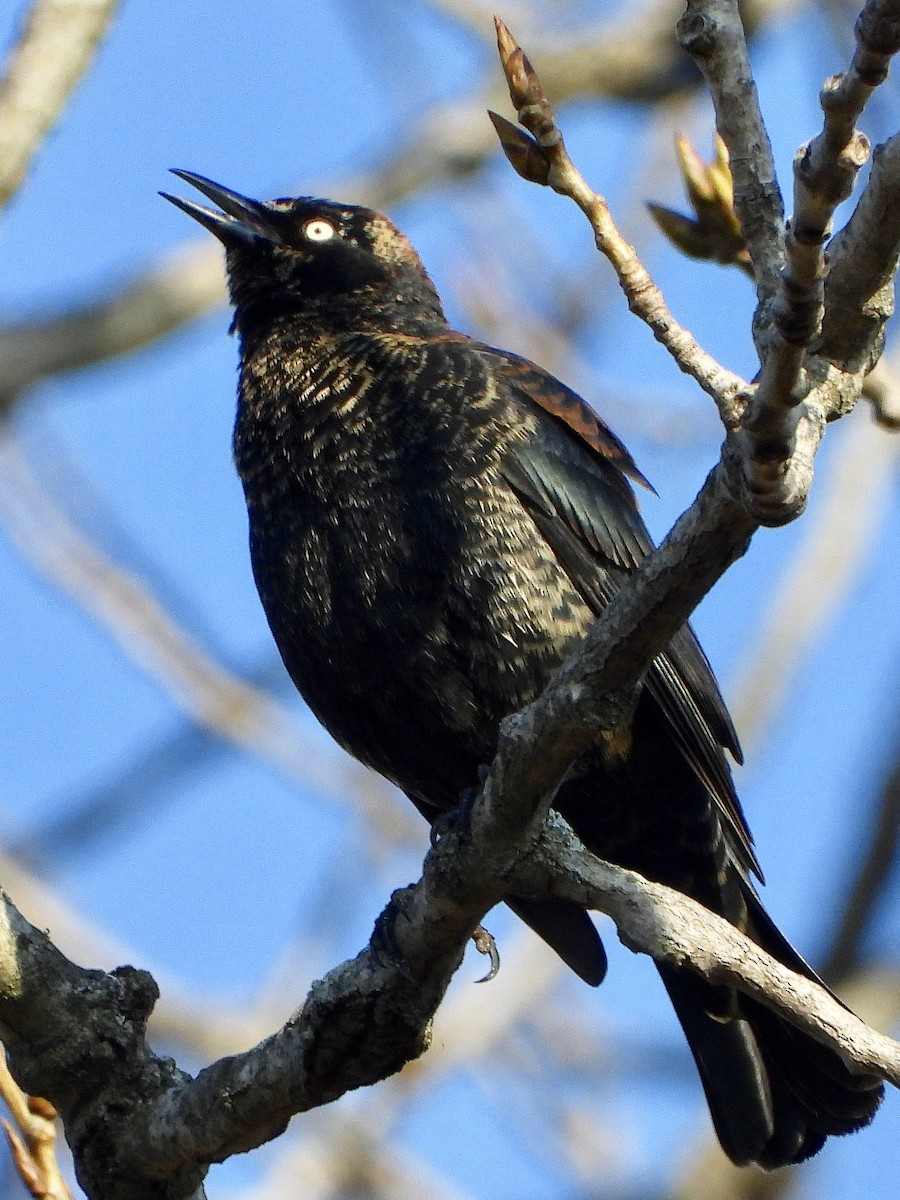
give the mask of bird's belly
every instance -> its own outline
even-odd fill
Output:
[[[392,511],[385,499],[371,510],[310,512],[289,538],[276,541],[258,529],[251,539],[255,578],[275,639],[294,682],[325,727],[352,754],[428,804],[442,808],[456,805],[460,791],[476,782],[478,765],[493,758],[499,721],[540,693],[566,652],[582,636],[589,619],[588,611],[516,498],[492,497],[471,506],[464,521],[459,521],[460,497],[453,497],[446,518],[432,496],[418,519]]]

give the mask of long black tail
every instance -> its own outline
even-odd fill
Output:
[[[658,967],[698,1067],[716,1132],[725,1152],[738,1165],[756,1163],[767,1170],[802,1161],[817,1153],[827,1137],[855,1132],[871,1121],[883,1096],[883,1086],[875,1076],[851,1074],[838,1055],[755,1001],[710,984],[689,971]],[[788,967],[813,979],[817,976],[781,934],[753,894],[749,894],[750,934],[761,946]]]

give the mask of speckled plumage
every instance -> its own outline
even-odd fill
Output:
[[[429,820],[454,807],[494,752],[499,721],[536,695],[651,544],[626,477],[643,481],[626,450],[575,394],[533,364],[450,331],[433,286],[406,238],[379,213],[319,200],[250,201],[199,177],[180,172],[227,213],[175,201],[224,241],[241,350],[239,401],[234,447],[248,505],[252,567],[269,623],[288,670],[312,710],[346,750],[400,786]],[[558,795],[557,805],[592,851],[687,892],[743,929],[794,969],[810,971],[764,913],[749,876],[758,867],[724,753],[740,754],[733,728],[702,650],[686,627],[650,669],[630,728],[584,757]],[[836,1057],[753,1002],[684,972],[659,968],[699,1068],[720,1141],[734,1161],[777,1166],[815,1154],[829,1134],[848,1132],[870,1121],[881,1095],[877,1080],[851,1076]],[[509,898],[508,903],[588,981],[599,982],[606,968],[601,943],[586,915],[573,905]]]
[[[236,460],[249,491],[253,567],[262,596],[290,595],[290,607],[266,606],[290,673],[313,710],[341,743],[362,760],[427,803],[449,809],[492,754],[497,721],[532,696],[560,656],[584,628],[584,605],[546,546],[533,553],[533,524],[512,491],[499,487],[502,426],[518,430],[526,414],[491,388],[489,365],[473,360],[467,346],[357,334],[332,339],[326,352],[298,346],[295,377],[299,392],[312,387],[316,399],[295,408],[278,450],[271,442],[265,355],[247,354],[242,371],[242,400],[235,435]],[[277,493],[282,475],[290,479],[290,529],[284,519],[285,497]],[[484,531],[478,556],[467,553],[472,522]],[[418,405],[419,386],[428,387],[434,404]],[[298,644],[297,628],[315,630],[317,635]],[[433,744],[436,728],[446,741],[440,753]],[[414,711],[416,721],[397,719]]]

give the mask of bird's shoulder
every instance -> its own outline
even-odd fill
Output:
[[[505,404],[509,421],[515,421],[523,438],[546,430],[565,429],[565,441],[557,441],[558,448],[567,444],[569,457],[583,454],[606,467],[609,479],[618,479],[620,495],[633,506],[627,478],[653,491],[623,443],[577,393],[535,362],[445,327],[437,327],[427,332],[405,332],[378,330],[350,331],[318,344],[318,354],[323,364],[342,361],[349,367],[389,379],[392,386],[464,405],[468,416],[476,419],[479,406]]]

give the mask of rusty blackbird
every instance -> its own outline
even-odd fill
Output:
[[[166,196],[223,242],[241,357],[234,453],[246,495],[253,573],[271,629],[291,678],[319,720],[348,752],[399,786],[429,821],[452,810],[493,756],[500,720],[533,699],[651,545],[628,480],[645,482],[626,449],[579,397],[535,364],[450,330],[435,288],[407,238],[376,211],[312,198],[254,201],[191,172],[175,171],[221,209]],[[740,758],[737,738],[710,667],[689,626],[651,664],[627,735],[597,741],[561,787],[555,804],[592,852],[685,892],[733,923],[793,970],[813,974],[765,913],[750,876],[759,869],[725,754]],[[807,1159],[831,1136],[856,1130],[871,1120],[883,1093],[876,1078],[850,1074],[840,1058],[757,1002],[691,973],[658,966],[696,1062],[720,1143],[733,1162],[772,1168]],[[603,947],[588,914],[573,904],[511,896],[506,901],[586,982],[599,983],[606,969]]]

